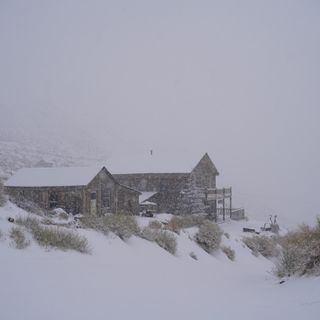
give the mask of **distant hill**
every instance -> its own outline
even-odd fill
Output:
[[[23,143],[15,141],[0,141],[0,179],[6,179],[15,171],[23,167],[41,167],[58,166],[89,165],[100,160],[93,157],[80,155],[70,149],[68,150],[59,150],[55,151],[27,143]]]

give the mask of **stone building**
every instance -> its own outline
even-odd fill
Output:
[[[228,212],[231,216],[232,208],[232,195],[231,188],[222,189],[218,189],[216,185],[216,179],[219,173],[210,157],[207,153],[197,162],[191,163],[182,170],[178,170],[170,169],[170,156],[167,166],[164,166],[164,159],[156,159],[156,156],[151,152],[147,160],[124,161],[121,169],[121,162],[109,160],[108,165],[116,180],[125,185],[140,191],[142,195],[146,194],[150,194],[149,198],[143,197],[143,203],[149,202],[157,204],[157,211],[178,214],[185,214],[206,212],[215,216],[220,212],[225,216]],[[219,203],[222,204],[223,211],[219,209]],[[172,168],[176,164],[172,160]],[[177,167],[183,167],[180,162]],[[140,169],[136,164],[140,162]],[[134,168],[130,171],[132,164]],[[224,201],[228,198],[227,203]]]
[[[74,214],[83,213],[81,214],[100,215],[107,213],[139,214],[139,198],[140,192],[132,188],[123,185],[117,181],[105,167],[99,169],[95,168],[77,167],[79,168],[67,167],[65,168],[23,168],[16,172],[5,184],[5,190],[14,201],[25,200],[30,201],[35,203],[44,209],[53,209],[58,207]]]

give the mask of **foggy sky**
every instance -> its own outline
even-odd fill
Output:
[[[2,136],[30,137],[35,141],[57,144],[62,140],[80,148],[84,145],[107,157],[121,153],[167,152],[169,156],[180,151],[202,154],[208,151],[220,172],[219,183],[233,186],[236,205],[245,206],[250,216],[266,217],[270,213],[279,215],[286,223],[307,222],[312,223],[320,212],[319,200],[320,180],[319,120],[320,82],[320,2],[315,0],[297,1],[92,1],[24,1],[0,0],[0,132]]]

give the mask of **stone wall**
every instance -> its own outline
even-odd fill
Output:
[[[49,210],[55,207],[59,207],[65,210],[74,214],[83,212],[83,203],[82,199],[84,191],[84,187],[6,187],[6,191],[12,201],[17,203],[25,201],[29,201],[35,203],[41,208],[45,210]]]
[[[204,200],[204,192],[200,191],[209,188],[216,188],[216,176],[219,174],[209,156],[206,153],[204,156],[190,173],[152,173],[114,174],[114,178],[122,184],[136,189],[142,192],[158,192],[155,196],[152,197],[152,201],[158,204],[157,212],[167,212],[177,214],[183,214],[193,212],[197,206],[199,211],[206,207],[200,205]],[[199,195],[200,199],[195,199]],[[191,195],[192,199],[189,199]],[[188,206],[190,207],[188,211]]]
[[[152,201],[158,204],[157,212],[164,212],[177,213],[179,206],[180,199],[181,195],[181,191],[187,187],[190,174],[188,173],[146,173],[144,174],[117,174],[113,175],[115,179],[119,181],[122,184],[133,188],[139,191],[144,192],[157,192],[157,195],[154,196]]]
[[[63,187],[6,187],[6,191],[9,195],[12,201],[18,203],[18,202],[29,201],[34,203],[46,210],[50,210],[56,207],[62,208],[68,212],[74,214],[80,213],[90,215],[101,215],[107,213],[116,213],[139,214],[139,192],[120,185],[106,170],[101,170],[97,175],[87,186]],[[94,208],[91,207],[94,203]]]

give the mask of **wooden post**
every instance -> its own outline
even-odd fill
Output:
[[[232,217],[232,188],[230,188],[230,220]]]
[[[223,221],[225,221],[225,190],[223,187]]]

